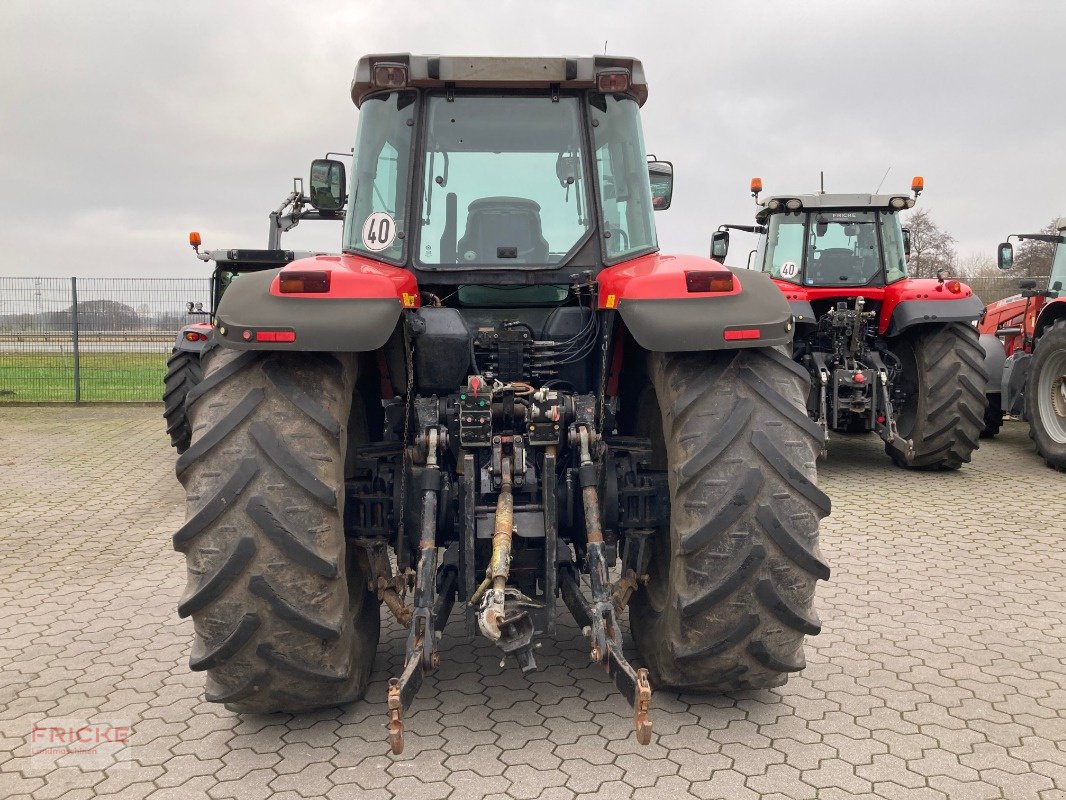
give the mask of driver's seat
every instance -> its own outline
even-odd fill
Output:
[[[466,227],[463,237],[457,242],[457,262],[462,263],[547,263],[549,255],[549,243],[543,238],[539,204],[532,200],[514,197],[488,197],[469,203]],[[512,248],[517,252],[514,258],[500,256],[500,248]]]

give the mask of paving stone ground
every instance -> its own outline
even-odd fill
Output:
[[[392,758],[385,740],[385,686],[402,662],[403,639],[395,625],[386,625],[366,701],[309,715],[238,716],[202,700],[202,676],[186,668],[193,627],[174,612],[185,582],[183,558],[170,549],[170,536],[183,518],[183,502],[157,408],[5,408],[0,417],[0,798],[314,798],[657,798],[952,798],[1066,798],[1066,476],[1043,467],[1020,423],[1010,423],[958,473],[922,474],[895,469],[872,437],[837,437],[820,477],[835,506],[823,528],[822,550],[834,569],[817,602],[824,632],[808,645],[807,669],[780,689],[710,697],[657,692],[652,705],[656,736],[648,748],[635,744],[628,710],[601,673],[587,666],[584,641],[571,622],[537,653],[543,669],[528,681],[486,645],[467,646],[454,622],[447,630],[440,672],[428,679],[408,719],[407,751]],[[105,769],[34,762],[30,757],[30,730],[45,717],[132,725],[131,760]]]

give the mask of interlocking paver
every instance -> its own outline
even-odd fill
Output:
[[[542,669],[527,680],[482,641],[470,647],[455,624],[445,633],[441,668],[425,685],[407,720],[407,746],[402,758],[389,755],[384,736],[386,682],[403,661],[403,634],[386,615],[375,671],[364,702],[304,715],[239,716],[203,701],[202,676],[187,669],[192,626],[173,611],[185,584],[183,557],[170,549],[170,536],[183,519],[184,503],[156,408],[0,408],[0,545],[0,780],[0,796],[46,798],[271,798],[491,798],[569,800],[576,797],[665,798],[940,798],[984,800],[1066,798],[1066,559],[1061,521],[1066,518],[1066,479],[1037,460],[1022,424],[1010,423],[958,473],[914,474],[891,467],[874,438],[836,436],[819,476],[835,507],[823,528],[822,548],[835,573],[816,599],[824,633],[808,643],[807,668],[779,690],[708,697],[661,692],[653,700],[658,741],[643,749],[630,737],[631,717],[603,674],[589,666],[581,634],[564,613],[558,639],[537,652]],[[132,761],[105,769],[30,763],[28,734],[35,721],[64,715],[132,723]]]

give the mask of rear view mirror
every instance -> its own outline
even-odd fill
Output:
[[[320,211],[340,211],[345,204],[346,192],[345,166],[342,162],[330,159],[315,159],[311,165],[309,185],[310,189],[309,201],[313,207]]]
[[[711,254],[711,258],[723,262],[728,254],[730,233],[727,231],[717,231],[712,235]]]
[[[1013,260],[1013,248],[1010,242],[1005,242],[998,245],[997,256],[997,264],[1000,270],[1008,270],[1012,269],[1014,265]]]
[[[653,161],[648,163],[649,177],[652,196],[652,207],[656,211],[669,209],[671,203],[673,187],[673,167],[671,162],[663,161]]]
[[[911,235],[910,230],[906,228],[902,228],[903,242],[905,257],[909,258],[911,251]]]

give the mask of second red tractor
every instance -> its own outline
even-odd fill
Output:
[[[884,441],[886,450],[896,464],[907,468],[956,469],[970,460],[984,426],[987,355],[974,325],[984,306],[969,286],[944,274],[924,280],[908,274],[909,237],[900,220],[900,213],[913,206],[925,183],[919,176],[912,183],[913,197],[906,194],[818,194],[773,196],[759,202],[762,179],[753,179],[751,189],[759,206],[755,225],[724,225],[713,235],[712,256],[723,261],[728,250],[729,228],[759,234],[759,245],[749,256],[749,267],[769,274],[790,304],[796,324],[793,357],[809,371],[813,382],[806,408],[828,439],[831,431],[850,433],[876,432]]]

